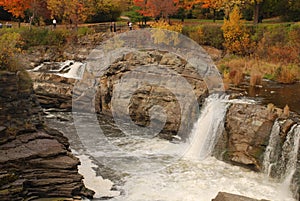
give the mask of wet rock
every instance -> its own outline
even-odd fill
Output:
[[[1,127],[0,136],[0,194],[1,200],[5,201],[44,198],[47,197],[65,197],[71,198],[74,196],[81,196],[92,197],[94,193],[85,188],[82,180],[83,178],[78,172],[77,167],[80,161],[71,154],[68,141],[61,133],[44,125],[41,115],[41,109],[34,94],[30,84],[22,83],[24,79],[22,74],[16,73],[1,72],[0,81],[0,123]]]
[[[33,81],[33,88],[37,98],[43,108],[55,108],[60,109],[71,110],[72,106],[72,92],[74,84],[76,80],[72,78],[68,78],[57,75],[52,73],[40,72],[29,72],[30,77]]]
[[[264,200],[253,199],[248,197],[247,197],[239,195],[232,194],[224,192],[219,192],[217,196],[215,196],[217,197],[211,200],[214,201],[269,201],[267,200],[262,199]]]
[[[215,154],[218,158],[228,161],[235,164],[241,165],[254,170],[258,171],[262,170],[263,154],[268,143],[271,131],[275,118],[270,118],[270,111],[265,107],[260,105],[252,104],[232,104],[229,108],[226,116],[225,125],[225,129],[216,147]]]

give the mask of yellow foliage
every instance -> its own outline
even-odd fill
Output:
[[[151,30],[152,34],[152,36],[154,39],[154,41],[156,44],[163,43],[167,45],[172,45],[170,44],[176,45],[180,42],[179,38],[179,34],[182,30],[182,25],[180,24],[170,25],[170,24],[163,21],[160,21],[154,24],[153,23],[153,27],[158,29],[155,29]],[[168,30],[172,32],[165,31],[163,30]]]
[[[250,35],[247,31],[244,23],[241,19],[241,14],[238,7],[235,7],[229,16],[229,20],[224,19],[224,23],[222,27],[224,37],[225,41],[224,46],[230,54],[231,53],[242,55],[246,55],[251,53],[251,48],[252,50],[253,45],[250,39]]]
[[[177,32],[181,33],[182,32],[182,28],[183,28],[182,24],[178,23],[177,23],[173,25],[171,25],[165,21],[161,20],[157,22],[152,25],[153,29],[154,28],[164,29]]]
[[[21,51],[20,47],[22,43],[21,36],[20,34],[16,33],[12,32],[14,33],[6,33],[0,36],[0,70],[3,69],[14,70],[16,64],[14,59],[16,53],[20,53]]]

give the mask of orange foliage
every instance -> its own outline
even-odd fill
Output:
[[[139,13],[144,16],[155,17],[161,16],[165,18],[168,18],[168,16],[174,14],[178,9],[179,4],[179,0],[147,0],[149,1],[141,0],[134,0],[134,4],[139,7],[140,7]]]
[[[184,8],[184,9],[188,10],[192,9],[193,6],[197,4],[199,4],[204,0],[181,0],[180,3],[180,7]]]
[[[223,6],[223,1],[221,0],[201,0],[202,4],[203,2],[202,8],[210,8],[216,10],[220,8],[221,8],[222,4]]]
[[[3,6],[5,10],[6,10],[11,13],[16,17],[24,17],[24,11],[25,11],[31,7],[33,0],[0,0],[0,6]]]

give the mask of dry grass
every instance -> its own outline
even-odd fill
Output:
[[[281,83],[289,84],[290,83],[294,83],[299,77],[300,72],[299,71],[299,67],[298,67],[294,65],[290,65],[288,66],[281,66],[277,69],[276,74],[276,80]]]
[[[250,76],[250,86],[260,85],[263,78],[264,78],[280,82],[281,83],[287,83],[285,84],[293,83],[300,78],[300,71],[298,65],[283,65],[279,63],[276,64],[257,59],[250,57],[233,57],[229,58],[224,58],[217,63],[219,70],[224,74],[225,70],[228,73],[226,82],[233,84],[237,86],[241,83],[245,75]]]
[[[252,71],[254,72],[251,72],[250,77],[250,86],[258,86],[262,84],[262,77],[260,73],[256,72]]]

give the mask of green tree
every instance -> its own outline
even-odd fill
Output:
[[[281,16],[282,16],[283,20],[288,21],[300,21],[300,1],[298,0],[280,0],[282,1],[278,1],[277,8],[278,11]]]

